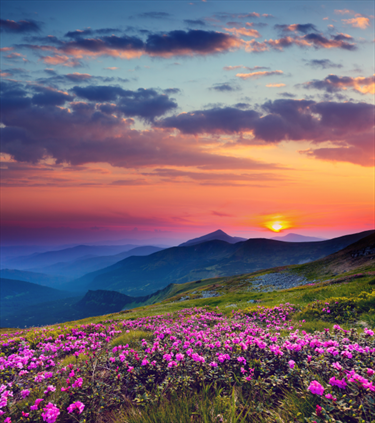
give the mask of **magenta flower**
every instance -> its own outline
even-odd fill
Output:
[[[81,388],[82,386],[83,380],[82,378],[78,378],[72,385],[73,388]]]
[[[295,361],[291,360],[290,359],[288,363],[291,370],[292,369],[295,367]]]
[[[342,389],[346,389],[344,388],[348,385],[347,384],[344,379],[344,378],[341,380],[334,378],[336,377],[331,377],[333,378],[330,378],[329,383],[333,386],[337,386]]]
[[[81,414],[83,411],[85,407],[85,406],[82,402],[78,401],[74,403],[73,403],[67,407],[68,413],[71,413],[75,411],[79,414]]]
[[[21,396],[22,394],[23,399],[27,397],[28,395],[29,397],[30,391],[31,390],[26,389],[21,391]]]
[[[30,406],[30,409],[33,410],[37,410],[39,405],[43,400],[44,399],[36,399],[34,405]]]
[[[311,393],[319,395],[323,395],[324,391],[324,387],[318,382],[315,380],[311,382],[308,388],[311,392]]]
[[[50,404],[49,402],[45,408],[44,406],[44,413],[41,414],[43,419],[46,423],[55,423],[56,420],[60,413],[60,411],[58,407],[54,404],[50,402]]]

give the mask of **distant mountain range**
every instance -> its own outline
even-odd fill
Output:
[[[147,296],[137,297],[132,297],[118,292],[106,290],[90,290],[83,296],[70,297],[64,298],[68,293],[18,281],[8,281],[0,280],[1,320],[1,327],[12,327],[37,326],[63,322],[116,312],[166,300],[175,301],[188,292],[192,292],[203,287],[217,286],[230,281],[237,276],[231,276],[226,278],[200,280],[181,284],[171,283],[164,288]],[[365,269],[372,269],[375,257],[375,231],[369,231],[370,235],[362,237],[365,233],[356,234],[346,237],[336,238],[335,246],[360,236],[360,240],[337,252],[316,261],[293,267],[294,271],[304,276],[317,278],[321,280],[329,279],[333,276],[341,273],[345,276],[347,271],[357,269],[361,272]],[[285,267],[280,268],[273,268],[273,272],[285,272]],[[286,243],[272,241],[282,246]],[[8,307],[13,301],[13,311]],[[245,273],[244,278],[252,276]],[[49,302],[41,302],[47,298]],[[240,283],[236,289],[240,289]],[[51,301],[51,298],[59,298]],[[107,319],[103,315],[103,320]]]
[[[190,246],[198,244],[209,241],[216,240],[224,241],[230,244],[233,244],[239,242],[248,240],[246,238],[234,237],[230,236],[220,229],[218,230],[203,236],[196,238],[190,240],[179,245],[179,247],[183,247]]]
[[[217,240],[210,241],[183,247],[174,247],[143,257],[130,257],[107,268],[88,274],[66,286],[67,290],[100,289],[114,290],[132,296],[144,296],[163,288],[171,283],[181,283],[193,280],[218,276],[226,276],[251,272],[272,267],[304,263],[318,259],[338,251],[374,232],[367,231],[319,242],[305,242],[301,243],[287,242],[265,239],[251,239],[233,244]]]
[[[327,239],[307,236],[292,233],[288,233],[287,235],[281,236],[272,237],[271,239],[276,240],[288,242],[312,242],[323,241]]]
[[[108,256],[117,254],[138,247],[135,245],[109,246],[94,246],[81,245],[56,251],[51,251],[40,253],[35,253],[25,256],[15,257],[2,261],[2,267],[13,268],[20,270],[29,270],[49,266],[58,263],[73,261],[78,259],[99,256]]]

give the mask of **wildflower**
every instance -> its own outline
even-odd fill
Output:
[[[369,368],[367,368],[367,372],[368,376],[372,376],[375,372],[375,371]]]
[[[78,378],[72,385],[73,388],[81,388],[82,386],[83,380],[82,378]]]
[[[218,367],[218,364],[215,362],[211,362],[209,365],[212,367]]]
[[[316,405],[316,413],[319,417],[320,416],[322,411],[322,407],[318,405]]]
[[[43,400],[44,399],[36,399],[34,405],[30,406],[30,409],[33,410],[37,410],[39,405]]]
[[[322,395],[324,392],[324,388],[320,383],[315,380],[311,382],[308,388],[313,394]]]
[[[289,360],[288,364],[291,370],[292,369],[295,367],[295,361],[291,360]]]
[[[56,407],[56,405],[50,402],[50,404],[49,402],[45,408],[44,406],[44,413],[41,414],[44,421],[48,423],[55,423],[56,420],[60,413],[60,411],[58,407]]]
[[[342,389],[346,389],[344,388],[348,385],[347,384],[344,379],[344,378],[341,380],[334,378],[336,377],[331,377],[333,378],[330,378],[329,383],[333,386],[337,386]]]
[[[56,390],[56,388],[54,386],[50,385],[48,386],[47,387],[47,388],[44,392],[45,395],[49,393],[50,392],[55,392]]]
[[[21,396],[22,394],[23,399],[27,397],[28,395],[29,397],[30,391],[31,390],[26,389],[21,391]]]
[[[69,405],[67,409],[68,413],[71,413],[75,411],[79,414],[81,414],[83,411],[85,407],[85,406],[82,402],[78,401]]]

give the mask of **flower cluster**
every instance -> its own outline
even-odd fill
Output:
[[[337,324],[333,330],[311,334],[294,328],[289,317],[297,310],[289,303],[268,309],[263,307],[226,317],[219,313],[198,308],[182,310],[173,314],[145,317],[133,320],[112,321],[75,327],[46,328],[33,332],[27,331],[3,337],[0,346],[0,415],[8,422],[17,422],[26,417],[34,421],[52,423],[76,421],[77,417],[91,421],[97,421],[97,413],[118,409],[124,397],[131,398],[137,403],[150,401],[163,394],[215,384],[227,390],[237,384],[250,396],[261,400],[264,390],[272,392],[271,401],[277,404],[286,390],[291,389],[303,396],[309,395],[320,400],[311,417],[318,421],[320,416],[348,422],[347,410],[357,408],[356,421],[360,422],[375,414],[375,406],[372,399],[375,391],[374,369],[375,349],[374,331],[366,328],[363,335],[354,330],[345,331]],[[136,341],[118,343],[122,336],[142,334]],[[345,393],[351,393],[356,402],[350,405],[346,401]]]

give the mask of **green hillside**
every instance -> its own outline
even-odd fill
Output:
[[[374,232],[368,231],[329,240],[318,242],[293,243],[263,239],[252,239],[234,244],[229,244],[222,241],[211,241],[188,247],[174,247],[150,255],[146,257],[131,257],[122,261],[111,267],[101,270],[99,274],[88,275],[75,282],[77,287],[85,283],[90,290],[103,289],[114,290],[132,296],[140,296],[147,295],[164,288],[171,283],[181,283],[218,276],[230,276],[248,273],[273,267],[310,262],[324,257],[342,249]]]

